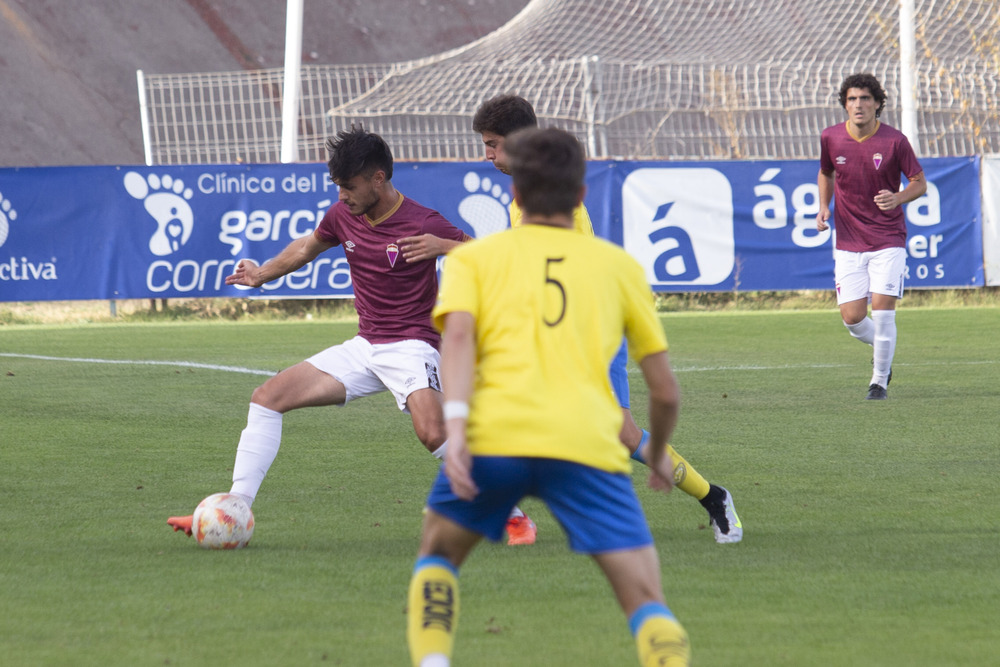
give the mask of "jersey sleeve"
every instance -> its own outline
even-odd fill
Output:
[[[314,236],[321,241],[334,245],[340,245],[341,241],[336,232],[336,226],[335,222],[336,216],[336,203],[327,210],[320,223],[314,231]]]
[[[668,349],[667,339],[655,310],[653,298],[642,267],[632,258],[626,255],[622,263],[621,273],[625,327],[625,333],[630,353],[637,362],[648,356]]]
[[[916,156],[908,139],[903,135],[900,142],[900,170],[909,180],[923,172],[923,169]]]
[[[824,131],[821,135],[820,140],[820,171],[823,173],[828,175],[834,173],[834,166],[830,156],[828,136],[828,132]]]
[[[468,312],[478,320],[479,310],[479,301],[476,276],[476,263],[468,251],[471,246],[467,245],[458,247],[449,254],[443,268],[441,286],[432,315],[433,324],[439,331],[443,331],[444,318],[449,312]]]
[[[429,212],[424,224],[424,232],[442,238],[457,241],[464,241],[470,238],[465,232],[455,226],[441,214],[436,211],[429,211]]]

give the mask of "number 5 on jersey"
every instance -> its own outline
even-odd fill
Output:
[[[546,325],[553,327],[559,324],[565,316],[567,304],[567,295],[563,284],[552,275],[553,265],[562,262],[566,258],[546,258],[545,282],[547,287],[551,286],[553,289],[558,290],[558,300],[559,304],[558,315],[556,318],[551,320],[543,315],[543,320]],[[549,299],[546,299],[547,304]],[[546,308],[547,312],[550,309]]]

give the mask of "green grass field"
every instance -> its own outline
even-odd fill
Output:
[[[256,534],[247,550],[208,553],[165,525],[167,515],[189,513],[204,495],[229,489],[232,461],[251,391],[265,377],[235,368],[274,372],[354,333],[354,323],[308,322],[0,326],[0,664],[17,666],[58,665],[406,665],[404,602],[420,529],[422,499],[437,468],[387,394],[340,408],[303,410],[286,415],[283,446],[255,504]],[[900,338],[888,402],[866,402],[871,352],[849,337],[834,310],[777,313],[669,314],[663,320],[685,399],[674,445],[706,478],[731,489],[746,530],[743,544],[716,546],[699,503],[678,491],[666,497],[648,492],[642,468],[634,475],[659,547],[667,602],[689,630],[696,666],[961,666],[997,664],[1000,647],[1000,563],[999,308],[905,309],[898,314]],[[547,510],[530,499],[523,504],[539,525],[539,542],[531,547],[482,544],[462,570],[462,612],[455,655],[456,665],[569,667],[637,664],[634,645],[607,585],[590,559],[571,554]],[[644,393],[635,375],[632,403],[639,423],[645,423]]]

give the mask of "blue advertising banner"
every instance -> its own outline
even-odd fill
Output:
[[[304,268],[258,289],[225,286],[225,278],[243,257],[263,262],[279,253],[289,242],[311,232],[338,195],[322,163],[284,165],[208,165],[148,167],[60,167],[0,169],[0,301],[260,296],[317,298],[352,295],[350,273],[342,250],[335,247]],[[587,205],[598,234],[624,246],[644,265],[654,291],[679,291],[832,289],[833,271],[831,234],[815,232],[817,162],[813,161],[772,162],[594,162],[589,165]],[[929,193],[906,207],[909,230],[907,287],[974,287],[984,285],[978,158],[924,159]],[[393,181],[400,192],[436,210],[472,236],[481,237],[508,227],[509,179],[487,162],[469,163],[396,163]]]
[[[818,211],[817,161],[733,162],[686,163],[618,163],[615,187],[611,188],[612,197],[621,197],[610,208],[622,216],[606,230],[645,266],[651,287],[658,291],[833,289],[833,230],[816,232],[815,218]],[[979,157],[926,159],[922,161],[928,181],[927,194],[905,206],[908,231],[906,287],[983,287],[982,230],[979,184]]]

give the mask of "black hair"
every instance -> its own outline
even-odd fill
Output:
[[[478,109],[473,118],[473,130],[477,133],[491,132],[500,136],[505,137],[515,131],[525,128],[538,126],[537,117],[531,104],[523,98],[515,95],[503,94],[494,97],[484,102]]]
[[[551,215],[556,214],[571,214],[579,202],[578,198],[583,187],[586,170],[584,151],[580,143],[571,133],[555,128],[528,128],[516,132],[506,139],[505,147],[510,160],[512,181],[520,197],[521,206],[525,214]]]
[[[848,90],[852,88],[863,89],[867,89],[871,94],[873,98],[879,105],[875,113],[877,119],[884,108],[887,97],[886,93],[878,80],[874,75],[865,73],[857,73],[849,76],[842,82],[839,92],[839,100],[841,107],[846,108],[847,96]]]
[[[379,170],[385,171],[386,181],[391,180],[393,169],[393,156],[387,144],[379,135],[367,131],[362,127],[352,125],[351,129],[339,132],[336,137],[327,139],[326,147],[330,155],[328,166],[331,180],[339,184],[347,181],[360,174],[368,176]]]

